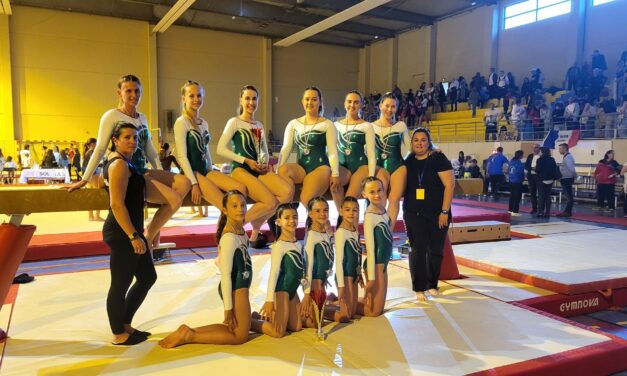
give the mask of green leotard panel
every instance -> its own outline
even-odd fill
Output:
[[[364,165],[368,165],[368,159],[365,152],[366,138],[366,134],[363,132],[355,130],[351,130],[344,133],[338,132],[338,152],[339,164],[343,166],[353,173],[360,167]]]
[[[236,131],[231,140],[231,147],[233,152],[246,158],[256,161],[258,160],[258,142],[255,141],[255,137],[250,130],[240,128]],[[259,174],[251,169],[244,163],[240,163],[233,161],[231,163],[233,171],[237,168],[243,168],[255,177],[259,176]]]
[[[297,146],[297,160],[299,165],[302,166],[307,174],[319,167],[325,165],[330,166],[329,160],[327,155],[326,132],[315,131],[300,133],[295,129],[294,136],[294,141]]]
[[[316,279],[326,281],[328,277],[332,274],[333,262],[334,256],[332,248],[330,244],[326,242],[319,242],[314,247],[314,253],[313,268],[312,279]]]
[[[233,258],[233,262],[231,274],[232,287],[232,291],[244,288],[250,288],[253,276],[253,271],[251,258],[246,245],[242,244],[235,252]],[[219,283],[218,292],[221,299],[223,299],[222,294],[221,283]]]
[[[403,165],[403,158],[401,154],[401,147],[403,140],[403,133],[396,132],[392,132],[383,136],[383,139],[377,135],[376,140],[376,151],[377,165],[387,170],[391,174]],[[385,152],[386,158],[381,157]]]
[[[138,132],[138,137],[137,141],[138,145],[137,149],[130,159],[132,163],[140,174],[145,174],[147,170],[146,151],[147,143],[150,142],[150,134],[147,126],[143,124],[137,128]]]
[[[210,141],[210,135],[208,131],[203,132],[203,134],[194,129],[190,129],[187,134],[187,156],[190,164],[193,171],[200,173],[201,175],[205,175],[210,171],[210,167],[207,162],[206,155],[208,152],[208,145]]]
[[[374,231],[375,249],[375,264],[384,264],[384,273],[387,269],[387,266],[392,255],[393,243],[392,245],[393,240],[389,225],[383,222],[379,222],[375,227]],[[367,267],[367,258],[363,264],[364,269],[368,268]]]
[[[344,273],[344,277],[349,277],[356,278],[361,275],[361,266],[362,260],[361,247],[357,240],[353,238],[350,238],[345,241],[344,250],[343,269]]]
[[[295,250],[289,250],[283,257],[281,263],[280,270],[275,290],[275,292],[283,291],[288,293],[290,301],[294,297],[299,286],[305,275],[305,267],[301,253]]]

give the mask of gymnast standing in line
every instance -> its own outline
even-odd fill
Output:
[[[407,175],[406,167],[404,166],[403,161],[411,148],[411,143],[407,127],[405,123],[401,121],[396,121],[396,115],[398,103],[395,97],[391,93],[387,93],[382,96],[380,104],[380,118],[373,123],[375,134],[377,135],[376,142],[377,165],[381,167],[376,176],[383,182],[384,188],[384,193],[388,196],[387,207],[390,219],[390,227],[393,231],[398,216],[400,205],[400,201],[404,192]]]
[[[292,184],[268,169],[269,156],[263,124],[254,118],[258,106],[259,96],[258,90],[254,86],[246,85],[240,92],[238,116],[229,119],[218,143],[217,154],[231,161],[232,170],[231,177],[245,186],[249,197],[256,202],[247,214],[247,222],[251,222],[253,229],[250,236],[251,245],[256,242],[261,225],[275,212],[278,205],[287,202],[292,199],[294,193]],[[262,238],[257,244],[265,246],[266,242],[265,236],[261,234]]]
[[[298,224],[298,216],[297,209],[291,204],[283,204],[278,207],[276,215],[277,227],[277,238],[271,247],[271,269],[269,274],[266,301],[259,313],[253,312],[252,316],[251,327],[253,331],[277,338],[283,337],[287,331],[295,332],[302,330],[302,318],[300,310],[300,300],[297,293],[299,287],[307,283],[305,279],[305,264],[302,247],[296,236],[296,231]]]
[[[134,328],[131,324],[134,316],[157,278],[151,255],[148,251],[148,242],[143,233],[144,220],[145,176],[137,170],[131,158],[136,152],[139,142],[138,131],[134,123],[119,122],[112,131],[112,151],[103,169],[104,181],[109,195],[110,209],[103,226],[103,239],[110,250],[110,270],[111,280],[106,303],[109,321],[113,336],[113,345],[134,345],[146,340],[152,334]],[[135,277],[135,283],[131,285]]]
[[[370,203],[364,215],[364,236],[366,244],[367,258],[364,263],[366,272],[365,297],[359,301],[357,308],[357,314],[367,316],[378,316],[382,314],[384,309],[388,286],[387,265],[392,254],[392,235],[390,229],[390,218],[385,209],[385,196],[383,183],[377,177],[368,177],[362,183],[362,194]]]
[[[329,209],[329,205],[323,197],[318,196],[313,198],[308,202],[307,207],[308,216],[306,222],[306,232],[305,253],[307,257],[307,270],[306,277],[308,284],[304,286],[304,296],[301,305],[301,315],[304,319],[303,326],[308,327],[317,327],[314,308],[312,304],[312,296],[314,301],[319,303],[326,301],[326,286],[328,282],[328,278],[333,274],[333,263],[334,257],[330,234],[328,234]],[[319,311],[323,307],[318,307]]]
[[[200,117],[199,113],[204,101],[204,88],[197,82],[189,80],[181,88],[182,114],[176,121],[174,125],[174,132],[176,147],[177,160],[185,175],[192,184],[191,193],[192,202],[196,205],[200,205],[203,198],[221,211],[223,207],[222,202],[223,192],[236,190],[246,195],[246,187],[242,184],[229,176],[217,171],[213,171],[211,155],[209,149],[209,143],[211,138],[207,121]]]
[[[337,192],[340,183],[337,147],[337,133],[334,124],[329,120],[323,117],[323,101],[321,92],[318,88],[313,86],[305,89],[301,102],[305,111],[304,115],[289,122],[285,130],[283,146],[280,153],[279,167],[278,174],[288,180],[294,185],[303,183],[299,201],[305,206],[314,197],[324,195],[331,185],[331,192]],[[297,147],[297,163],[286,163],[295,143]]]
[[[151,139],[145,115],[137,110],[142,94],[142,88],[139,78],[133,75],[126,75],[121,77],[117,84],[119,101],[118,107],[107,111],[101,117],[95,149],[81,180],[71,185],[67,191],[71,192],[81,188],[89,182],[103,157],[109,144],[116,124],[121,121],[135,125],[138,132],[138,146],[131,160],[138,172],[145,176],[146,192],[146,201],[160,205],[146,229],[146,238],[151,248],[159,244],[159,231],[180,207],[183,199],[190,190],[190,181],[183,176],[162,170],[159,158]],[[151,163],[152,170],[147,168],[147,160]]]
[[[223,301],[224,309],[224,319],[223,323],[204,326],[193,329],[184,324],[158,343],[164,348],[171,348],[189,343],[231,345],[241,344],[247,341],[250,329],[251,319],[251,310],[249,298],[249,290],[253,276],[252,262],[248,249],[249,242],[244,230],[245,216],[247,212],[246,198],[239,191],[228,191],[223,195],[221,212],[216,235],[219,245],[221,282],[218,286],[218,292]]]

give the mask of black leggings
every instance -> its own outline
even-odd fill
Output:
[[[120,334],[124,332],[124,324],[131,324],[134,315],[144,300],[149,290],[156,281],[157,276],[150,252],[148,251],[141,255],[135,254],[131,243],[127,238],[122,240],[110,240],[106,242],[111,251],[110,263],[111,277],[111,283],[107,298],[107,310],[111,329],[114,334]],[[137,280],[130,289],[133,278]]]
[[[448,226],[440,230],[437,218],[428,218],[419,214],[410,212],[404,212],[403,216],[405,225],[411,248],[409,255],[409,264],[413,291],[419,292],[437,288],[443,257],[443,249],[448,227]]]

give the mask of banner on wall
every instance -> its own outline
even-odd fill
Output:
[[[548,133],[543,142],[543,146],[547,147],[551,149],[555,149],[557,145],[564,143],[568,144],[569,148],[573,147],[577,144],[580,137],[580,130],[565,130],[561,131],[553,130]]]

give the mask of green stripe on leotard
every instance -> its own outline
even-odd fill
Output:
[[[351,130],[344,133],[338,132],[338,152],[339,164],[343,166],[353,173],[360,167],[368,164],[368,161],[365,150],[366,140],[366,134],[363,132],[355,130]],[[348,149],[350,152],[346,153]]]
[[[258,161],[257,145],[254,136],[250,130],[240,128],[236,131],[231,140],[231,147],[233,152],[248,159],[255,161]],[[257,178],[259,174],[252,170],[244,163],[240,163],[233,160],[231,164],[234,171],[237,168],[242,168],[244,169]]]
[[[325,165],[330,166],[329,160],[327,155],[326,132],[318,131],[313,130],[313,131],[301,133],[295,130],[294,137],[294,141],[297,147],[297,160],[299,165],[302,166],[307,174],[319,167]],[[306,150],[308,150],[309,154],[306,154]]]
[[[194,171],[200,173],[201,175],[205,175],[210,171],[210,167],[207,162],[206,156],[208,152],[208,145],[210,141],[210,135],[208,131],[204,131],[203,134],[194,129],[190,129],[187,134],[187,156],[193,172]]]
[[[387,134],[382,138],[378,136],[376,138],[376,151],[377,165],[386,169],[391,174],[403,165],[403,158],[401,152],[401,147],[403,140],[403,133],[396,132],[392,132]],[[381,157],[385,152],[386,158]]]
[[[301,280],[304,278],[305,272],[305,265],[301,253],[295,250],[290,250],[282,257],[280,270],[275,290],[275,292],[283,291],[288,293],[290,301],[294,297],[298,288],[301,284]]]
[[[147,170],[146,152],[147,144],[150,140],[150,134],[147,126],[143,124],[137,127],[138,132],[137,145],[137,149],[130,159],[132,163],[140,174],[145,174]]]

